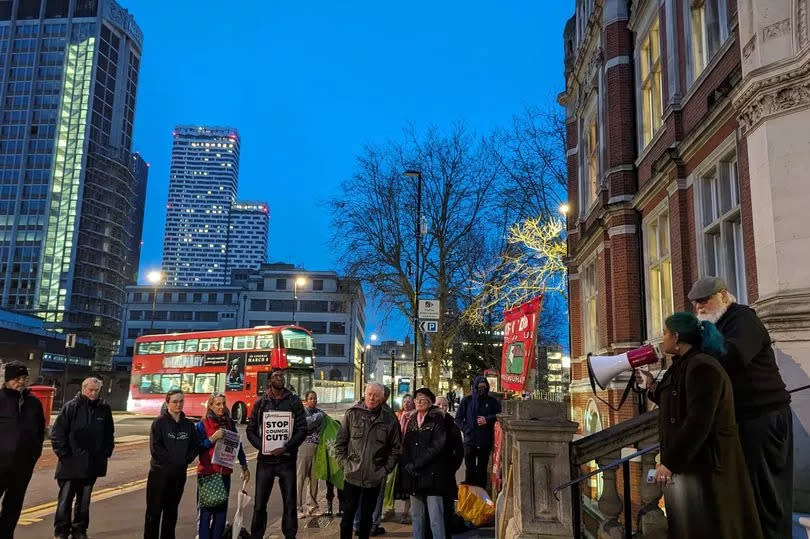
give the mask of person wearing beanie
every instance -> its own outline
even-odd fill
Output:
[[[659,405],[658,424],[660,440],[660,462],[656,471],[656,481],[662,485],[666,502],[668,522],[668,538],[683,538],[710,537],[720,539],[757,539],[770,536],[763,535],[737,429],[731,381],[717,358],[725,352],[722,333],[709,321],[701,321],[692,313],[678,312],[665,319],[661,351],[672,356],[672,363],[659,383],[655,383],[650,374],[637,371],[637,378],[647,377],[649,398]]]
[[[499,400],[489,394],[490,386],[485,376],[476,376],[471,386],[471,394],[463,398],[455,415],[455,422],[463,434],[463,440],[465,451],[465,483],[486,488],[488,464],[494,445],[494,426],[497,419],[497,414],[501,413],[501,405]]]
[[[447,437],[444,413],[434,405],[436,398],[433,392],[427,388],[420,388],[414,394],[414,403],[417,411],[408,418],[403,441],[403,454],[401,459],[402,479],[402,490],[410,495],[412,524],[412,538],[417,539],[424,539],[427,533],[429,513],[429,526],[433,538],[440,539],[445,538],[444,515],[444,497],[450,489],[445,453]]]
[[[34,467],[42,452],[45,430],[45,417],[41,402],[27,388],[28,368],[20,362],[10,362],[4,366],[4,381],[0,393],[0,428],[2,432],[0,439],[0,497],[2,497],[2,510],[0,510],[0,538],[12,538],[21,513],[27,488],[33,473]]]

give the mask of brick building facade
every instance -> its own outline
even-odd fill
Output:
[[[569,211],[567,218],[572,374],[572,415],[584,436],[630,418],[636,411],[630,402],[616,413],[593,396],[588,380],[586,354],[617,354],[661,338],[664,319],[673,312],[692,309],[686,295],[693,281],[704,275],[722,275],[739,302],[754,306],[771,329],[784,379],[790,388],[809,378],[810,360],[797,352],[810,352],[810,234],[810,216],[791,203],[790,189],[810,201],[807,172],[810,168],[810,131],[800,123],[810,119],[810,56],[807,0],[774,0],[765,11],[750,1],[726,0],[576,0],[576,13],[567,23],[564,34],[566,88],[558,100],[566,108]],[[810,419],[810,398],[794,397],[798,454],[802,454]],[[616,379],[600,397],[616,405],[627,382],[627,376]],[[781,223],[790,220],[793,234]],[[797,461],[797,472],[808,463]]]

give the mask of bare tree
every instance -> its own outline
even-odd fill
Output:
[[[341,262],[346,272],[367,282],[372,295],[384,311],[396,310],[411,320],[416,309],[414,279],[420,281],[420,297],[438,299],[442,307],[437,332],[430,335],[430,354],[425,354],[425,337],[419,333],[420,359],[429,363],[423,379],[425,384],[438,388],[442,362],[446,360],[458,327],[458,318],[467,289],[471,261],[480,255],[479,245],[486,240],[486,211],[494,198],[492,189],[498,174],[498,166],[491,151],[459,124],[446,134],[432,129],[423,134],[407,131],[405,141],[380,147],[368,147],[358,161],[355,175],[343,184],[343,195],[329,202],[334,224],[334,242],[341,250]],[[422,210],[429,231],[422,241],[419,274],[415,276],[416,181],[401,175],[406,168],[415,168],[423,172]]]

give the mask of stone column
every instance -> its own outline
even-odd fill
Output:
[[[558,501],[552,493],[553,488],[570,480],[570,444],[578,424],[567,420],[565,404],[545,401],[515,401],[509,405],[510,416],[499,417],[509,442],[511,457],[510,462],[512,478],[511,488],[507,492],[507,506],[511,513],[503,516],[507,520],[506,537],[520,539],[560,538],[573,536],[573,527],[570,491],[560,492]],[[509,472],[505,470],[504,482]]]
[[[623,502],[618,493],[617,476],[617,469],[613,468],[602,473],[603,483],[603,490],[598,502],[598,507],[604,518],[599,527],[598,532],[598,539],[620,539],[624,537],[624,530],[619,521],[619,517],[623,510]],[[621,458],[621,451],[613,451],[600,457],[596,460],[598,467],[601,468],[610,464]]]
[[[666,516],[658,505],[659,501],[663,494],[661,486],[657,483],[648,483],[646,479],[649,471],[656,469],[656,459],[657,451],[644,454],[641,458],[642,472],[640,491],[642,504],[639,514],[640,526],[643,539],[666,539],[668,527]],[[646,440],[638,444],[639,449],[643,449],[658,442],[658,438]]]
[[[810,197],[810,82],[810,40],[808,36],[808,0],[740,0],[738,15],[743,74],[743,84],[735,100],[739,123],[739,137],[747,139],[758,297],[754,305],[773,337],[782,376],[789,388],[810,384],[810,213],[807,208]],[[795,450],[794,455],[794,510],[810,513],[810,390],[793,396]]]

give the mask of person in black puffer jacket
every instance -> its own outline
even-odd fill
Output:
[[[5,381],[0,391],[0,466],[0,497],[4,498],[0,514],[0,538],[12,538],[22,509],[25,495],[34,467],[42,452],[45,428],[45,420],[41,402],[25,387],[29,371],[21,362],[10,362],[4,366]]]
[[[55,536],[60,538],[87,539],[90,502],[93,487],[97,478],[106,476],[108,460],[111,456],[114,448],[114,427],[110,406],[99,397],[103,383],[98,378],[90,377],[82,382],[81,393],[65,404],[51,429],[52,447],[59,459],[55,474],[59,487],[59,491],[54,522]],[[76,514],[71,515],[74,497],[76,501]]]
[[[402,489],[410,495],[411,503],[412,531],[414,539],[424,539],[426,531],[426,513],[430,514],[430,527],[433,538],[445,538],[443,499],[450,489],[445,453],[447,436],[444,413],[434,405],[435,396],[429,388],[420,388],[413,394],[417,412],[412,414],[408,421],[403,442],[403,454],[401,459],[402,479]]]
[[[144,532],[144,539],[174,539],[178,510],[186,481],[188,465],[198,456],[198,442],[194,423],[183,414],[184,395],[182,391],[176,389],[168,392],[166,398],[167,410],[152,423],[150,434],[150,446],[151,460],[146,489],[147,502]]]

